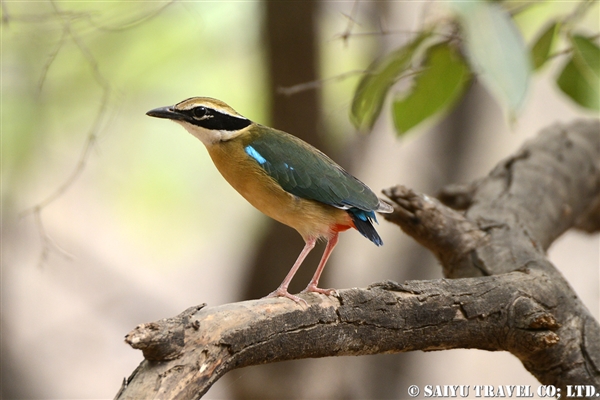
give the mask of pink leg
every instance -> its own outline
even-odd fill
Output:
[[[291,281],[304,260],[308,254],[314,247],[316,242],[316,238],[312,238],[307,240],[305,246],[287,275],[283,281],[277,289],[265,297],[267,298],[274,297],[285,297],[290,299],[298,303],[304,303],[306,306],[307,304],[305,300],[293,295],[288,292],[288,287]]]
[[[327,245],[317,269],[312,279],[306,288],[301,293],[314,292],[329,295],[335,291],[335,289],[321,289],[317,287],[320,277],[323,271],[325,265],[327,261],[338,241],[338,233],[334,233],[336,234],[328,241]]]

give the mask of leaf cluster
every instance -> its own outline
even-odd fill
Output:
[[[582,33],[578,23],[595,1],[582,1],[572,14],[548,20],[530,45],[527,44],[514,19],[528,7],[510,10],[511,2],[477,0],[469,2],[451,1],[448,16],[416,33],[408,42],[372,63],[360,81],[353,97],[350,117],[354,125],[361,130],[370,130],[379,116],[389,92],[395,87],[392,102],[392,114],[397,134],[402,135],[424,122],[446,114],[455,106],[475,78],[481,82],[504,108],[510,120],[514,119],[524,104],[531,76],[554,59],[566,59],[555,78],[558,88],[569,98],[583,108],[600,112],[600,48],[596,42],[599,35],[589,36]],[[567,43],[568,47],[561,51],[555,51],[559,43]],[[399,81],[410,80],[410,85],[396,85]]]

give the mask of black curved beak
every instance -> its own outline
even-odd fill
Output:
[[[153,109],[147,112],[146,115],[159,118],[175,120],[183,120],[184,116],[173,108],[173,106],[168,106],[166,107],[161,107]]]

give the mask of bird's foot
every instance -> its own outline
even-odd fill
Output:
[[[310,284],[300,293],[316,293],[323,294],[328,296],[333,294],[337,294],[337,293],[336,289],[325,289],[319,288],[314,284]]]
[[[282,297],[290,299],[299,304],[302,304],[308,306],[308,303],[303,299],[297,296],[290,294],[286,289],[278,288],[278,289],[272,292],[268,295],[263,298],[271,298]]]

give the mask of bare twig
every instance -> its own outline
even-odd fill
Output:
[[[91,18],[89,20],[90,24],[95,28],[100,31],[107,32],[117,32],[127,30],[133,28],[146,22],[154,18],[164,11],[168,7],[178,1],[176,0],[171,0],[155,10],[151,11],[146,14],[119,25],[113,26],[104,26],[96,24]]]
[[[68,259],[72,259],[73,256],[57,244],[52,238],[46,231],[41,217],[41,208],[35,207],[33,213],[35,221],[42,244],[42,249],[40,255],[38,259],[38,267],[42,267],[47,260],[49,256],[51,249],[55,249],[58,253],[62,255]]]
[[[571,14],[567,16],[564,20],[564,24],[573,24],[583,17],[584,17],[587,12],[598,0],[584,0],[580,1]]]
[[[279,87],[277,90],[278,93],[288,96],[294,95],[301,92],[309,90],[314,90],[322,87],[325,83],[345,80],[349,77],[356,75],[368,73],[364,70],[357,70],[353,71],[349,71],[332,77],[307,82],[287,87]],[[417,69],[415,70],[409,70],[405,73],[397,77],[394,83],[396,83],[401,80],[418,74],[425,69]]]
[[[60,248],[50,236],[44,226],[42,215],[43,210],[69,190],[83,172],[89,159],[105,120],[112,91],[110,83],[101,72],[97,60],[81,38],[81,31],[77,33],[73,31],[71,24],[74,20],[86,19],[94,29],[104,32],[113,32],[127,30],[150,20],[176,1],[172,0],[153,11],[138,18],[134,18],[123,25],[115,26],[101,26],[96,24],[89,12],[74,12],[61,10],[55,1],[51,0],[50,3],[53,8],[53,13],[43,13],[24,15],[10,18],[23,22],[36,22],[45,21],[50,17],[55,17],[59,19],[62,26],[62,34],[54,49],[50,53],[46,62],[41,72],[38,84],[38,93],[43,88],[48,72],[68,38],[74,43],[91,68],[94,80],[102,88],[102,93],[96,116],[88,131],[84,145],[76,165],[64,182],[43,200],[21,213],[23,215],[33,214],[34,218],[42,244],[42,249],[40,255],[40,265],[46,261],[51,249],[56,249],[60,254],[69,254]],[[8,14],[5,3],[2,1],[3,21],[8,23]]]
[[[42,242],[42,249],[40,255],[40,265],[46,261],[51,249],[54,248],[64,254],[65,252],[51,239],[44,226],[41,214],[45,208],[65,193],[74,183],[80,176],[84,170],[89,158],[89,156],[95,144],[104,118],[107,110],[111,89],[109,83],[100,72],[98,64],[96,60],[87,47],[73,31],[70,26],[70,21],[64,17],[64,15],[53,0],[51,3],[53,8],[62,21],[63,27],[63,36],[61,42],[67,35],[74,42],[90,66],[95,80],[103,90],[102,98],[98,110],[96,117],[90,128],[82,151],[75,167],[71,173],[63,183],[53,192],[47,197],[29,209],[22,212],[21,215],[33,214],[35,219],[38,232]],[[60,49],[59,45],[51,56],[43,71],[40,81],[40,88],[44,81],[45,76]]]
[[[382,29],[377,31],[361,32],[352,33],[348,36],[354,37],[367,36],[380,36],[400,34],[414,35],[418,34],[418,32],[407,30],[388,30]],[[336,39],[341,37],[342,36],[337,36]]]
[[[66,25],[64,25],[62,33],[60,38],[56,45],[55,49],[50,53],[46,62],[46,63],[42,69],[38,83],[38,94],[40,93],[46,80],[47,74],[56,57],[60,51],[70,33],[70,32]]]
[[[555,52],[547,56],[549,57],[546,58],[550,59],[569,54],[573,52],[574,48],[573,47],[569,47]],[[600,33],[589,36],[587,36],[587,39],[591,41],[598,40],[596,39],[600,38]]]
[[[278,93],[288,96],[292,95],[308,90],[313,90],[322,87],[323,84],[327,82],[337,81],[341,81],[348,78],[348,77],[360,74],[363,74],[367,71],[361,70],[356,70],[352,71],[349,71],[332,77],[316,80],[295,85],[287,87],[279,87],[277,90]]]
[[[573,48],[565,48],[567,49],[560,50],[548,55],[547,59],[550,59],[558,57],[564,55],[569,54],[573,52]]]
[[[348,40],[351,34],[353,28],[356,23],[356,14],[358,11],[359,0],[355,0],[350,15],[342,14],[348,19],[348,23],[346,28],[344,32],[338,36],[338,37],[342,39],[342,40],[347,47],[348,43]]]
[[[513,17],[523,11],[525,11],[538,3],[540,3],[536,0],[532,0],[534,1],[517,2],[513,3],[509,2],[504,3],[508,13]],[[514,8],[509,8],[514,5]]]
[[[61,11],[58,12],[55,11],[51,12],[39,12],[27,14],[14,14],[10,15],[10,21],[25,23],[35,23],[46,22],[58,16],[62,18],[68,19],[70,21],[74,21],[80,19],[89,18],[89,13],[85,12]],[[1,3],[4,5],[4,2]]]

